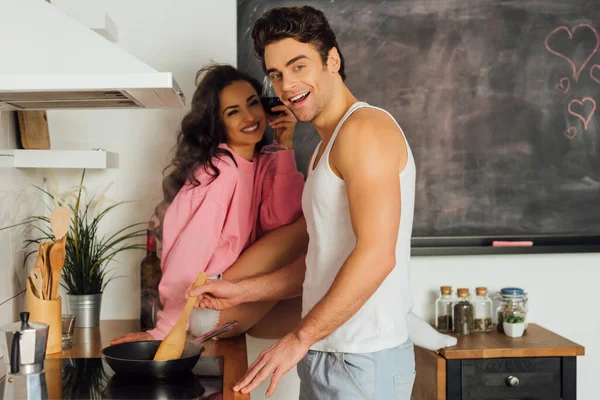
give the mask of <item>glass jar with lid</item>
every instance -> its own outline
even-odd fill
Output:
[[[469,299],[469,289],[465,288],[459,288],[457,291],[458,296],[453,305],[453,315],[454,333],[459,336],[469,335],[472,333],[473,325],[473,306]]]
[[[504,317],[511,317],[521,319],[524,323],[524,329],[527,330],[527,324],[528,302],[527,295],[522,288],[503,288],[496,294],[499,300],[499,304],[496,310],[497,316],[497,331],[504,334],[503,325]]]
[[[473,311],[474,314],[473,319],[474,320],[473,327],[473,332],[488,332],[492,331],[492,318],[493,320],[492,301],[488,296],[486,287],[476,287],[476,296],[472,302],[474,310]]]
[[[452,311],[454,300],[451,286],[440,286],[440,295],[435,303],[435,319],[436,327],[439,331],[444,332],[453,332]]]

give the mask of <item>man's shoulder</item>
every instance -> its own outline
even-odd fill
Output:
[[[354,112],[347,120],[341,128],[332,151],[332,164],[342,177],[349,169],[365,169],[392,160],[402,165],[408,157],[407,144],[402,131],[392,116],[382,109],[370,107],[362,107]]]
[[[352,119],[360,121],[365,120],[370,121],[374,120],[379,121],[391,119],[391,117],[385,109],[375,106],[364,103],[366,104],[361,107],[357,108],[349,119]]]
[[[395,141],[403,136],[403,133],[396,121],[388,112],[382,109],[371,106],[366,106],[358,109],[347,119],[340,129],[339,136],[342,142],[353,142],[356,140],[372,140]]]

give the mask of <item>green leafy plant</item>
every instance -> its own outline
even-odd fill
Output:
[[[507,315],[508,316],[504,316],[503,321],[512,324],[518,323],[522,323],[524,322],[524,318],[519,316]]]
[[[82,192],[88,192],[83,185],[85,170],[83,170],[74,205],[67,204],[48,191],[35,185],[35,187],[46,194],[60,205],[70,207],[72,214],[71,224],[66,241],[66,250],[64,266],[62,270],[63,287],[72,295],[97,294],[102,293],[109,282],[117,276],[108,276],[107,264],[118,254],[124,251],[145,248],[142,244],[134,243],[135,238],[146,236],[146,230],[138,227],[147,223],[139,223],[131,224],[118,230],[108,237],[99,237],[98,228],[101,221],[110,211],[127,202],[117,202],[101,210],[101,203],[94,195],[86,204],[82,204]],[[46,241],[54,241],[54,236],[50,227],[50,218],[45,216],[32,216],[29,222],[42,222],[43,227],[35,226],[33,228],[42,234],[38,237],[26,240],[27,245],[40,243]],[[25,262],[30,255],[37,252],[37,248],[25,256]]]

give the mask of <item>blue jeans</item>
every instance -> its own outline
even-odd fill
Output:
[[[414,348],[412,342],[409,340],[400,346],[371,353],[336,353],[322,352],[310,350],[297,366],[298,373],[300,380],[300,400],[410,400],[415,377],[415,369]]]

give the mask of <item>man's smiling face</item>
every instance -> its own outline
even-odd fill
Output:
[[[322,59],[319,53],[313,45],[300,42],[290,37],[270,44],[265,47],[264,59],[266,70],[277,95],[292,112],[299,121],[308,122],[312,121],[319,116],[333,95],[334,82],[332,74],[329,70],[327,65],[323,65]]]

